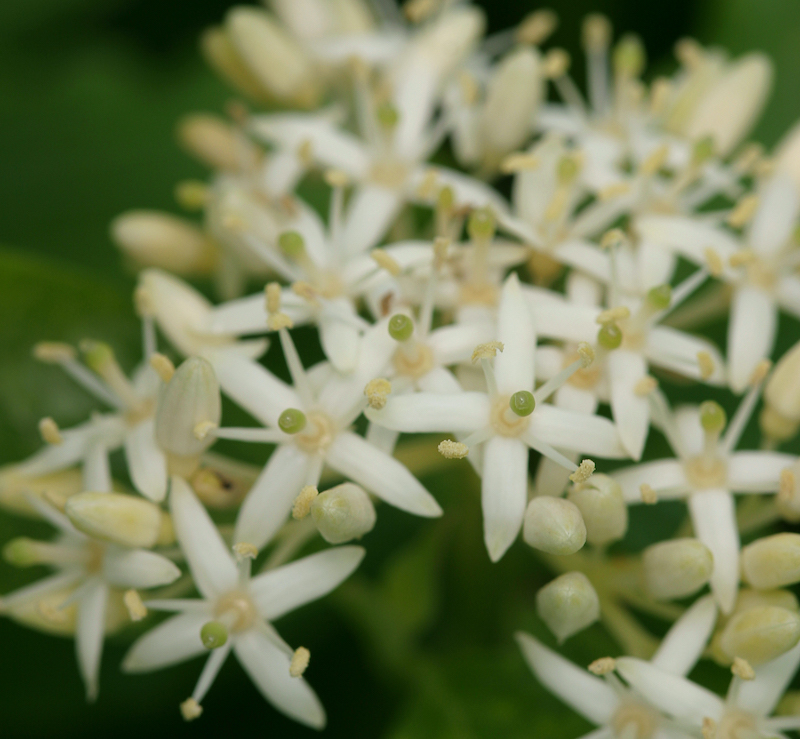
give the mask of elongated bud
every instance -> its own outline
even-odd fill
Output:
[[[570,572],[560,576],[538,591],[536,601],[538,614],[560,642],[589,626],[599,618],[600,608],[598,595],[586,576],[579,572]]]
[[[212,366],[206,359],[192,356],[181,364],[168,384],[161,389],[156,416],[156,440],[163,450],[177,457],[189,458],[198,456],[214,442],[213,434],[199,439],[196,430],[202,424],[210,423],[218,426],[221,416],[221,403],[219,386]]]
[[[123,252],[138,267],[158,267],[182,275],[200,275],[209,273],[216,263],[217,249],[201,229],[189,221],[163,212],[146,210],[137,210],[124,213],[116,217],[111,223],[111,237]]]
[[[158,542],[162,527],[163,514],[159,506],[143,498],[125,494],[113,493],[83,492],[68,498],[65,508],[65,512],[75,527],[88,535],[128,547],[137,548],[150,548]]]
[[[709,549],[700,541],[692,538],[684,538],[657,543],[644,550],[642,557],[645,583],[648,591],[656,600],[665,600],[685,597],[695,592],[708,582],[713,570],[713,557]]]
[[[565,499],[546,496],[540,496],[532,499],[527,508],[524,519],[523,538],[530,546],[554,555],[569,555],[581,549],[586,541],[586,528],[580,511],[575,504]]]
[[[626,534],[628,523],[628,512],[620,485],[605,474],[595,474],[583,485],[573,487],[568,496],[581,512],[587,531],[587,540],[591,545],[601,546],[621,538]]]
[[[758,590],[745,587],[741,587],[736,603],[734,613],[741,613],[752,608],[766,606],[776,606],[794,612],[800,613],[800,604],[795,596],[791,591],[783,589],[767,590]]]
[[[793,533],[782,533],[762,538],[750,544],[742,550],[742,570],[745,580],[754,587],[760,589],[780,588],[800,581],[800,535]]]
[[[800,614],[776,606],[758,606],[731,616],[720,637],[719,646],[728,658],[732,660],[737,657],[747,660],[752,665],[758,665],[776,658],[796,645],[800,639]]]
[[[312,519],[323,538],[331,544],[340,544],[362,536],[372,530],[376,521],[375,509],[367,493],[360,487],[351,483],[345,483],[323,492],[313,499],[310,507]]]
[[[786,440],[794,436],[800,424],[800,341],[787,351],[776,364],[764,388],[765,407],[760,418],[760,425],[765,435],[778,441]]]
[[[180,122],[178,128],[178,138],[183,147],[202,162],[215,168],[230,171],[238,171],[243,163],[242,151],[243,143],[239,138],[233,126],[225,120],[215,115],[197,113],[185,116]]]
[[[261,102],[270,101],[270,95],[264,88],[261,82],[246,64],[232,42],[228,33],[223,27],[211,27],[204,31],[200,39],[200,46],[202,54],[207,64],[226,82],[251,99]]]

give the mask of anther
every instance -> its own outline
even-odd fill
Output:
[[[587,52],[592,53],[600,53],[605,52],[608,48],[611,40],[612,28],[610,21],[605,15],[598,13],[593,13],[586,16],[582,25],[582,39],[583,45]]]
[[[402,269],[396,260],[383,249],[375,248],[370,253],[371,258],[378,264],[378,266],[385,270],[391,275],[396,277],[401,274]]]
[[[388,331],[390,336],[395,340],[399,342],[404,342],[410,339],[414,331],[414,326],[413,322],[408,316],[399,313],[392,316],[388,323]]]
[[[269,329],[275,331],[286,328],[292,328],[293,324],[292,320],[285,314],[280,311],[282,292],[280,285],[276,282],[272,282],[267,284],[265,288],[266,306],[268,315],[267,324]]]
[[[171,380],[175,372],[175,366],[169,358],[160,353],[155,353],[150,356],[149,362],[150,366],[154,369],[162,381],[162,382],[167,383]]]
[[[593,674],[600,676],[608,674],[612,672],[616,669],[616,662],[614,658],[608,657],[604,657],[594,661],[586,668]]]
[[[209,621],[203,625],[200,631],[200,638],[203,645],[206,649],[211,650],[221,647],[228,641],[228,630],[225,625],[217,621]]]
[[[330,169],[325,171],[323,178],[326,183],[331,187],[338,188],[344,188],[349,184],[350,180],[348,176],[345,172],[335,169]]]
[[[763,359],[758,363],[749,380],[749,384],[752,386],[758,385],[764,381],[772,368],[772,362],[767,359]]]
[[[702,735],[703,739],[715,739],[716,733],[716,722],[709,717],[704,717],[702,721]]]
[[[196,180],[184,180],[177,184],[174,191],[176,202],[183,208],[188,211],[200,211],[206,206],[209,200],[209,187],[204,182]]]
[[[63,443],[64,439],[56,422],[50,417],[45,417],[39,421],[38,427],[42,439],[47,443],[53,445],[59,445]]]
[[[759,200],[758,196],[754,194],[749,194],[740,199],[727,218],[727,222],[731,227],[739,229],[742,228],[751,221],[758,208]]]
[[[241,562],[247,559],[254,560],[258,555],[258,549],[255,545],[245,542],[241,542],[234,545],[232,548],[236,561]]]
[[[292,510],[292,517],[297,520],[301,520],[307,516],[311,510],[311,505],[318,495],[318,489],[314,486],[308,486],[303,487],[294,502]]]
[[[543,73],[546,78],[555,80],[565,75],[570,67],[571,61],[570,56],[566,50],[558,48],[549,51],[545,56],[543,66]]]
[[[438,450],[441,455],[447,459],[462,459],[469,455],[469,449],[467,445],[453,440],[444,440],[438,444]]]
[[[292,293],[305,300],[312,306],[319,306],[319,297],[317,292],[311,283],[304,281],[296,281],[291,284]]]
[[[136,590],[132,589],[126,591],[123,597],[123,601],[131,621],[136,622],[140,621],[146,617],[148,612],[140,596]]]
[[[640,174],[646,177],[650,177],[658,173],[664,166],[668,158],[669,153],[669,149],[667,145],[663,144],[650,154],[646,158],[642,163],[639,169]]]
[[[202,707],[194,698],[189,698],[180,704],[180,711],[185,721],[191,721],[199,718],[203,711]]]
[[[596,467],[594,462],[589,459],[583,459],[577,469],[568,478],[577,485],[579,485],[585,482],[591,477],[594,472]]]
[[[745,660],[739,657],[735,657],[731,670],[733,675],[743,680],[753,680],[755,677],[755,672],[752,666]]]
[[[198,441],[205,440],[214,429],[218,428],[219,424],[209,420],[205,420],[196,424],[193,429],[193,434]]]
[[[642,502],[648,505],[655,505],[658,501],[658,497],[656,491],[649,485],[645,483],[642,483],[639,488]]]
[[[61,363],[70,361],[76,359],[76,352],[74,348],[68,344],[59,342],[39,342],[33,346],[33,357],[39,361],[47,363]]]
[[[310,659],[310,651],[304,647],[299,647],[294,653],[291,660],[289,670],[290,676],[294,678],[298,678],[302,676],[307,669]]]
[[[610,250],[615,249],[623,245],[628,240],[622,230],[618,228],[614,228],[605,232],[601,238],[600,243],[600,247],[605,250]]]
[[[475,365],[479,360],[495,358],[497,351],[503,352],[504,346],[502,342],[496,341],[491,341],[486,343],[478,345],[473,352],[471,358],[471,362]]]
[[[697,360],[700,373],[702,380],[708,380],[713,376],[715,369],[714,361],[710,353],[706,351],[700,351],[697,355]]]
[[[586,342],[580,342],[578,345],[577,350],[581,363],[582,369],[587,369],[595,362],[595,353],[591,345]]]
[[[704,255],[708,272],[714,277],[720,277],[724,270],[724,264],[722,259],[717,251],[710,247],[707,247],[704,251]]]
[[[600,201],[605,202],[628,194],[631,190],[630,184],[624,183],[614,183],[604,187],[598,191],[597,196]]]
[[[757,256],[754,251],[747,249],[742,249],[730,256],[729,261],[730,266],[734,268],[750,264],[757,260]]]
[[[657,389],[658,383],[656,379],[649,375],[639,379],[634,387],[634,393],[640,397],[645,397],[649,395]]]
[[[298,409],[290,408],[283,411],[278,418],[278,425],[281,430],[288,434],[296,434],[300,432],[306,427],[307,419],[304,413]]]
[[[517,27],[515,35],[517,42],[523,44],[539,45],[548,37],[552,34],[558,24],[558,17],[552,10],[546,9],[542,9],[528,14]]]
[[[388,380],[381,378],[377,378],[370,381],[366,386],[364,390],[364,394],[367,398],[369,406],[374,409],[379,410],[385,407],[387,401],[387,397],[391,392],[391,384]]]
[[[616,73],[633,78],[639,77],[644,69],[646,60],[644,48],[640,39],[635,35],[631,34],[627,34],[620,39],[614,50],[613,55],[613,61]]]
[[[523,171],[529,171],[537,168],[540,164],[540,160],[534,155],[523,153],[512,153],[504,158],[500,165],[500,171],[505,174],[512,174]]]

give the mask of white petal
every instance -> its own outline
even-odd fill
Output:
[[[520,287],[516,274],[512,273],[503,286],[498,310],[497,329],[497,338],[504,346],[503,352],[497,352],[494,362],[498,391],[502,394],[510,395],[521,390],[533,391],[536,338],[536,330],[529,306]]]
[[[490,322],[470,322],[451,325],[438,328],[431,332],[426,342],[433,354],[435,362],[442,365],[450,365],[463,362],[469,359],[475,347],[493,339],[495,334],[494,327]]]
[[[165,456],[155,442],[154,419],[149,419],[132,427],[125,437],[125,449],[128,469],[136,489],[151,500],[158,502],[162,501],[166,495],[167,485],[167,469]]]
[[[349,204],[341,236],[343,249],[350,256],[361,254],[379,243],[391,227],[402,205],[402,200],[398,191],[375,185],[364,185],[356,190]]]
[[[338,435],[328,450],[326,458],[327,464],[342,474],[375,494],[389,504],[413,514],[428,517],[435,517],[441,515],[442,511],[437,502],[407,469],[398,461],[372,446],[363,438],[352,433],[345,432]]]
[[[570,239],[560,244],[552,254],[556,260],[581,272],[603,282],[609,282],[611,275],[611,263],[608,255],[600,251],[593,243],[576,239]]]
[[[537,294],[529,289],[523,288],[529,300],[537,332],[540,337],[561,339],[574,342],[586,341],[592,343],[596,341],[599,328],[596,319],[601,309],[591,306],[574,304],[558,299],[551,299],[541,300]]]
[[[372,422],[381,424],[393,430],[410,433],[439,432],[470,432],[484,427],[489,423],[490,403],[487,394],[476,392],[465,392],[452,394],[417,393],[389,398],[385,407],[378,411],[369,408],[364,413]]]
[[[108,594],[108,587],[97,577],[94,581],[86,583],[84,591],[79,601],[76,631],[76,651],[80,672],[86,688],[87,700],[92,702],[97,698],[99,674],[105,628],[105,617]]]
[[[417,385],[421,392],[427,393],[452,394],[462,391],[462,389],[455,375],[449,370],[443,367],[435,367],[417,380]]]
[[[107,445],[107,440],[98,438],[88,447],[82,470],[84,490],[99,492],[110,492],[113,486],[111,475],[109,460],[110,449]]]
[[[699,406],[695,405],[683,405],[674,410],[673,415],[678,436],[681,441],[685,456],[690,457],[701,454],[704,447],[704,434],[700,420]]]
[[[713,597],[709,595],[699,599],[677,620],[664,637],[657,651],[651,659],[651,664],[672,674],[685,676],[690,672],[700,658],[707,645],[717,620],[717,607]]]
[[[779,657],[755,668],[756,677],[752,680],[742,682],[739,689],[737,707],[763,717],[771,714],[794,676],[800,663],[800,643],[793,648]]]
[[[743,286],[735,291],[732,303],[728,333],[729,382],[734,392],[740,393],[746,388],[753,373],[760,361],[770,356],[774,343],[777,326],[777,307],[772,296],[759,288]]]
[[[624,497],[628,503],[642,502],[640,488],[642,484],[646,484],[658,491],[663,488],[678,488],[684,491],[688,491],[688,485],[683,466],[679,461],[672,459],[651,461],[614,471],[610,476],[621,485]],[[682,497],[685,493],[676,492],[672,495],[664,494],[663,498],[676,497]]]
[[[455,203],[459,206],[476,208],[490,206],[500,221],[508,211],[508,203],[489,185],[458,171],[439,166],[426,166],[418,169],[412,174],[410,187],[412,192],[417,192],[420,185],[433,172],[436,178],[437,192],[443,187],[448,186],[453,190]]]
[[[337,370],[341,372],[351,372],[355,369],[359,356],[360,334],[358,327],[352,323],[341,318],[336,314],[323,310],[320,316],[319,323],[320,339],[326,356]],[[350,313],[354,312],[350,303],[345,299],[340,299],[332,302],[338,303],[338,308]]]
[[[365,553],[363,548],[355,546],[342,546],[328,549],[267,572],[252,579],[250,585],[250,591],[262,617],[270,622],[299,607],[322,597],[334,589],[352,574],[361,562]]]
[[[531,416],[531,422],[524,435],[523,439],[540,440],[552,446],[607,458],[627,458],[627,453],[622,445],[618,430],[612,422],[605,418],[563,409],[547,404],[540,404],[536,408]]]
[[[780,474],[782,470],[793,465],[797,457],[792,455],[774,452],[740,451],[732,454],[728,457],[727,464],[728,484],[733,492],[759,493],[764,492],[770,493],[778,490]]]
[[[676,257],[672,252],[660,245],[644,239],[636,246],[639,286],[642,291],[646,291],[654,287],[670,282],[676,268]]]
[[[608,724],[619,703],[616,693],[608,683],[578,667],[528,634],[518,631],[515,635],[528,665],[542,684],[564,702],[592,723],[600,725]]]
[[[684,678],[665,671],[645,661],[631,657],[623,657],[616,660],[617,672],[653,706],[674,717],[698,726],[702,725],[703,717],[718,720],[724,710],[724,703],[720,698],[706,689]]]
[[[200,638],[200,632],[203,625],[213,616],[209,613],[186,612],[170,618],[141,636],[132,646],[123,660],[122,669],[126,672],[146,672],[175,664],[207,652]]]
[[[610,353],[608,357],[608,372],[611,390],[611,404],[614,420],[617,426],[622,443],[631,458],[638,461],[641,457],[650,424],[649,402],[645,396],[637,395],[635,388],[637,383],[647,375],[647,366],[641,354],[620,349]]]
[[[310,464],[310,456],[292,444],[277,446],[268,462],[244,500],[237,518],[234,539],[236,543],[246,542],[260,549],[268,542],[286,521],[293,504],[305,481],[307,468]]]
[[[234,650],[238,659],[264,697],[277,709],[300,723],[319,729],[324,727],[326,720],[324,709],[315,694],[303,678],[290,677],[289,668],[291,657],[258,630],[252,629],[236,637]]]
[[[90,422],[70,429],[61,430],[62,443],[57,445],[49,444],[33,455],[15,466],[20,475],[35,476],[45,475],[75,466],[84,458],[88,447],[96,432],[94,425]]]
[[[714,559],[714,568],[710,581],[710,586],[722,611],[727,614],[732,611],[738,593],[739,577],[739,560],[740,544],[733,497],[728,491],[720,489],[697,491],[688,498],[689,509],[695,534],[710,550]]]
[[[233,589],[237,581],[237,569],[229,550],[207,512],[187,483],[181,478],[174,475],[171,479],[170,494],[170,505],[176,537],[184,553],[197,588],[207,598],[213,598]]]
[[[565,289],[565,293],[569,302],[595,307],[601,304],[602,299],[603,287],[598,281],[579,272],[575,271],[570,271],[566,278]]]
[[[793,275],[786,275],[779,278],[775,291],[775,299],[785,311],[800,319],[800,280]]]
[[[256,362],[230,352],[217,352],[208,357],[213,367],[222,390],[238,404],[263,423],[272,426],[277,426],[277,420],[281,413],[288,408],[301,408],[301,401],[293,389]]]
[[[667,326],[654,326],[648,332],[644,354],[651,363],[689,378],[715,385],[723,385],[725,375],[724,370],[725,364],[717,347],[707,339],[694,336]],[[715,372],[707,380],[701,376],[697,357],[699,352],[707,352],[711,357]]]
[[[83,571],[79,569],[73,569],[43,578],[4,595],[0,600],[0,604],[5,610],[23,606],[37,602],[52,593],[67,589],[85,577]]]
[[[400,433],[386,428],[374,423],[369,423],[367,429],[365,437],[368,443],[389,455],[393,455]]]
[[[797,187],[789,175],[782,173],[778,173],[768,180],[758,192],[759,206],[748,230],[748,240],[753,249],[761,255],[768,257],[774,254],[789,241],[800,210],[800,198]]]
[[[527,500],[528,470],[529,449],[518,439],[495,436],[486,442],[483,449],[482,502],[484,525],[484,539],[491,560],[496,563],[516,539],[522,524]]]
[[[140,549],[127,549],[110,546],[103,561],[103,573],[105,580],[116,587],[123,588],[146,589],[168,584],[177,579],[181,573],[178,567],[168,559],[156,553]]]

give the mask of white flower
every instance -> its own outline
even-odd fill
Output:
[[[363,548],[350,546],[326,550],[251,578],[250,569],[254,549],[235,547],[239,560],[237,564],[207,513],[184,480],[175,476],[171,480],[170,506],[178,539],[202,599],[146,601],[147,608],[180,612],[144,635],[132,646],[122,665],[127,672],[143,672],[175,664],[212,650],[188,705],[184,704],[184,716],[188,719],[199,716],[201,702],[232,649],[265,698],[278,709],[296,720],[316,728],[324,727],[325,713],[317,697],[294,668],[293,651],[276,632],[269,622],[300,606],[323,596],[335,588],[355,570],[364,555]]]

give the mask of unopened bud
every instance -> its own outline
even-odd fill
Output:
[[[742,549],[742,570],[744,578],[753,588],[762,589],[780,588],[800,581],[800,534],[785,532],[759,539]]]
[[[204,163],[216,169],[235,171],[242,166],[242,143],[238,138],[236,131],[226,120],[214,115],[200,113],[187,115],[179,124],[178,131],[179,140],[186,150]]]
[[[345,483],[325,491],[314,498],[311,504],[311,515],[322,537],[331,544],[340,544],[362,536],[372,530],[376,521],[375,509],[367,493],[360,487],[351,483]]]
[[[132,548],[150,548],[157,543],[162,526],[162,511],[157,505],[143,498],[125,494],[101,492],[83,492],[72,496],[66,501],[65,512],[75,527],[88,535]]]
[[[600,616],[600,607],[598,595],[586,576],[579,572],[569,572],[555,579],[538,591],[536,598],[537,611],[540,617],[557,638],[561,642],[595,622]]]
[[[565,499],[547,496],[539,496],[532,499],[527,508],[524,519],[523,537],[526,543],[533,547],[554,555],[569,555],[581,549],[586,541],[586,528],[580,511],[575,504]]]
[[[628,523],[628,511],[620,485],[605,474],[594,474],[587,482],[570,490],[568,497],[580,510],[587,530],[587,540],[591,545],[601,546],[621,538],[626,534]]]
[[[645,583],[648,591],[656,600],[664,600],[680,598],[690,595],[698,590],[709,581],[713,570],[713,556],[709,549],[700,541],[692,538],[685,538],[665,541],[655,544],[644,550],[642,560]]]
[[[760,606],[735,614],[730,618],[721,635],[719,645],[723,652],[732,660],[737,657],[747,660],[752,665],[762,664],[778,657],[796,645],[800,639],[800,614],[775,606]]]
[[[764,388],[764,398],[766,407],[785,420],[794,423],[800,422],[800,342],[798,342],[782,356],[775,366]]]

